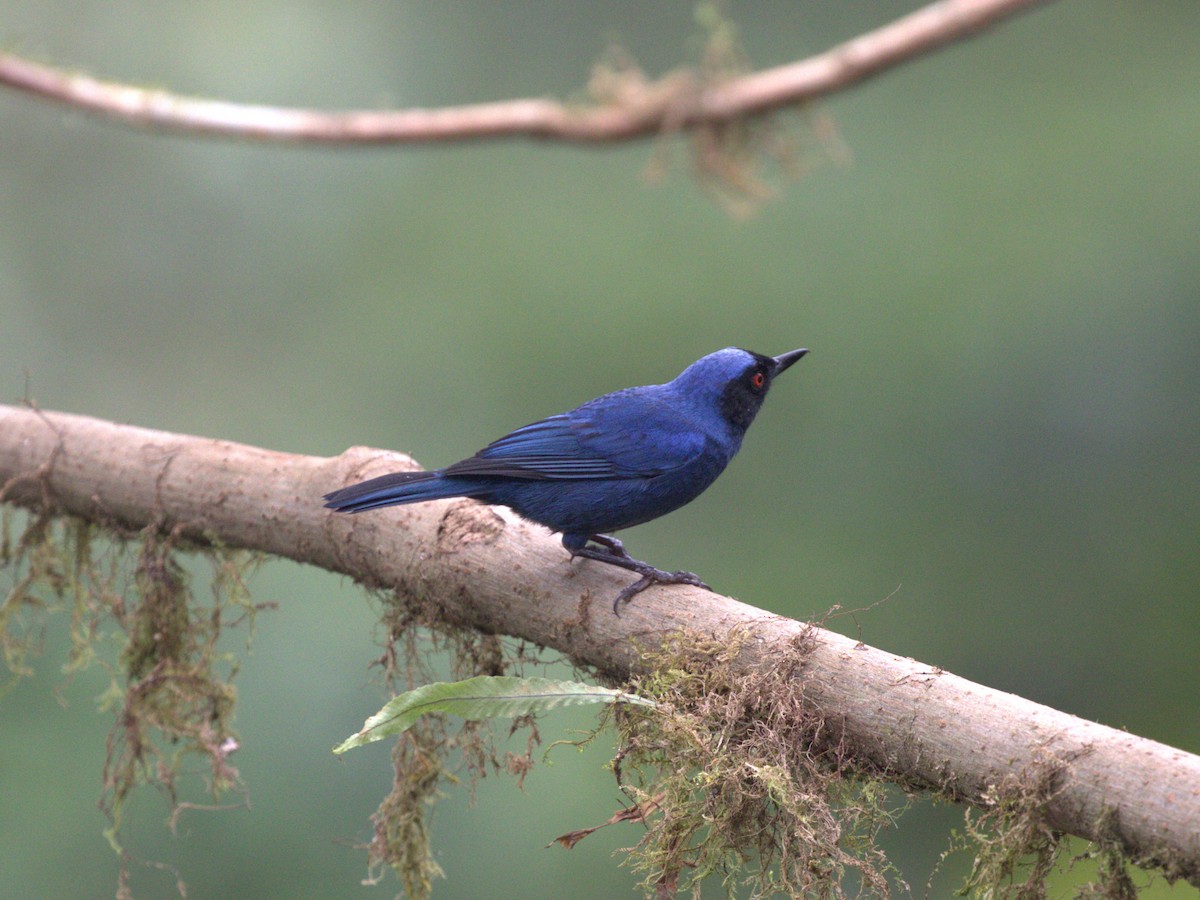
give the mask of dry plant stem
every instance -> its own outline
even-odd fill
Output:
[[[118,522],[138,529],[153,521],[194,538],[265,551],[344,573],[366,583],[396,588],[412,602],[436,609],[452,622],[535,641],[620,678],[639,664],[634,640],[651,647],[660,636],[687,628],[715,638],[748,627],[756,637],[746,643],[741,662],[747,669],[772,663],[775,647],[796,637],[805,625],[700,589],[683,586],[652,587],[614,617],[609,604],[628,579],[609,567],[570,561],[556,539],[543,529],[471,501],[431,502],[352,517],[331,514],[321,507],[320,495],[343,484],[415,464],[405,456],[357,447],[329,460],[269,451],[234,443],[160,432],[79,416],[0,405],[0,488],[4,501],[40,509],[49,497],[58,510],[98,522]],[[1200,757],[966,681],[950,674],[819,629],[809,666],[806,694],[831,730],[854,754],[902,784],[940,788],[967,802],[985,804],[989,786],[1052,776],[1045,809],[1051,827],[1122,848],[1133,857],[1200,886]]]
[[[0,83],[130,125],[174,131],[272,141],[352,144],[415,143],[520,136],[579,142],[618,141],[707,124],[717,124],[801,104],[847,88],[885,70],[975,33],[1047,0],[943,0],[811,58],[695,90],[686,78],[646,85],[643,94],[614,105],[574,107],[546,99],[524,99],[437,109],[324,111],[252,105],[197,98],[101,80],[0,53]]]

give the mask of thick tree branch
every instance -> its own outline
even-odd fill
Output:
[[[147,430],[79,416],[0,405],[0,500],[36,509],[49,502],[56,511],[137,528],[154,522],[198,539],[261,550],[344,573],[369,584],[395,588],[415,602],[434,604],[450,620],[479,630],[522,636],[618,677],[629,674],[639,659],[632,638],[644,645],[682,628],[720,637],[740,628],[753,630],[740,663],[748,669],[766,665],[807,626],[715,594],[685,587],[653,588],[615,617],[608,602],[625,581],[609,567],[569,562],[559,543],[541,528],[470,501],[434,502],[353,517],[330,514],[319,504],[322,493],[351,481],[414,464],[407,457],[358,447],[330,460],[280,453],[228,442]],[[855,754],[904,784],[939,788],[971,803],[986,804],[988,788],[1038,773],[1053,775],[1053,789],[1044,809],[1051,827],[1122,848],[1134,858],[1200,885],[1200,757],[966,681],[943,671],[819,630],[810,660],[806,696]]]
[[[191,97],[102,80],[0,53],[0,84],[130,125],[187,133],[273,141],[347,144],[420,143],[520,136],[576,142],[607,142],[726,122],[801,104],[852,86],[876,74],[982,30],[1046,0],[941,0],[880,28],[802,61],[713,84],[696,84],[695,79],[677,73],[629,92],[619,102],[578,108],[546,99],[523,99],[436,109],[325,111],[242,104]]]

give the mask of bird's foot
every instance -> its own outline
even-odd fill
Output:
[[[695,574],[687,571],[666,572],[632,557],[625,549],[621,541],[608,535],[590,535],[584,546],[569,546],[564,542],[572,556],[578,556],[613,565],[635,572],[641,576],[639,580],[623,589],[614,600],[613,607],[614,614],[619,615],[620,606],[629,601],[640,592],[655,584],[683,584],[700,587],[706,590],[713,590]],[[587,542],[597,544],[604,549],[586,546]]]
[[[641,578],[621,591],[614,600],[613,607],[614,614],[619,615],[620,606],[629,601],[639,593],[654,584],[685,584],[699,587],[711,591],[711,587],[702,581],[696,574],[685,571],[667,572],[647,565],[645,570],[640,569],[634,570],[642,573]]]

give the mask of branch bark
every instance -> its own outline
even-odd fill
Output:
[[[243,104],[192,97],[101,80],[0,52],[0,84],[132,126],[194,134],[280,142],[358,145],[427,143],[519,136],[584,143],[611,142],[767,114],[783,107],[796,106],[848,88],[890,68],[981,31],[1047,0],[942,0],[806,60],[711,84],[697,84],[694,78],[673,74],[645,85],[617,103],[578,108],[547,99],[525,99],[433,109],[326,111]]]
[[[231,442],[160,432],[74,415],[0,405],[0,501],[138,528],[154,523],[202,541],[253,548],[326,568],[436,605],[450,621],[487,632],[515,635],[555,649],[618,678],[638,665],[634,639],[645,646],[682,628],[717,636],[748,628],[754,634],[739,663],[748,669],[771,665],[777,647],[786,646],[807,626],[716,594],[688,587],[653,588],[615,617],[607,605],[625,581],[608,567],[571,563],[549,532],[503,511],[466,501],[432,502],[353,517],[328,514],[318,498],[340,484],[416,465],[406,456],[358,447],[329,459],[269,451]],[[858,755],[905,784],[937,787],[973,804],[986,805],[988,788],[1032,773],[1052,771],[1055,785],[1045,809],[1050,827],[1121,848],[1135,859],[1200,886],[1200,757],[966,681],[950,674],[819,629],[809,664],[810,698],[819,713]]]

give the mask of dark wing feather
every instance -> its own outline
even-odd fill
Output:
[[[668,405],[654,398],[644,398],[633,390],[596,399],[571,412],[550,417],[516,430],[470,457],[443,470],[445,476],[497,476],[538,480],[653,477],[691,461],[705,449],[706,439]]]
[[[444,470],[444,476],[499,476],[539,480],[613,477],[616,473],[610,461],[583,450],[566,414],[552,417],[521,428],[492,443],[472,457],[454,464]]]

